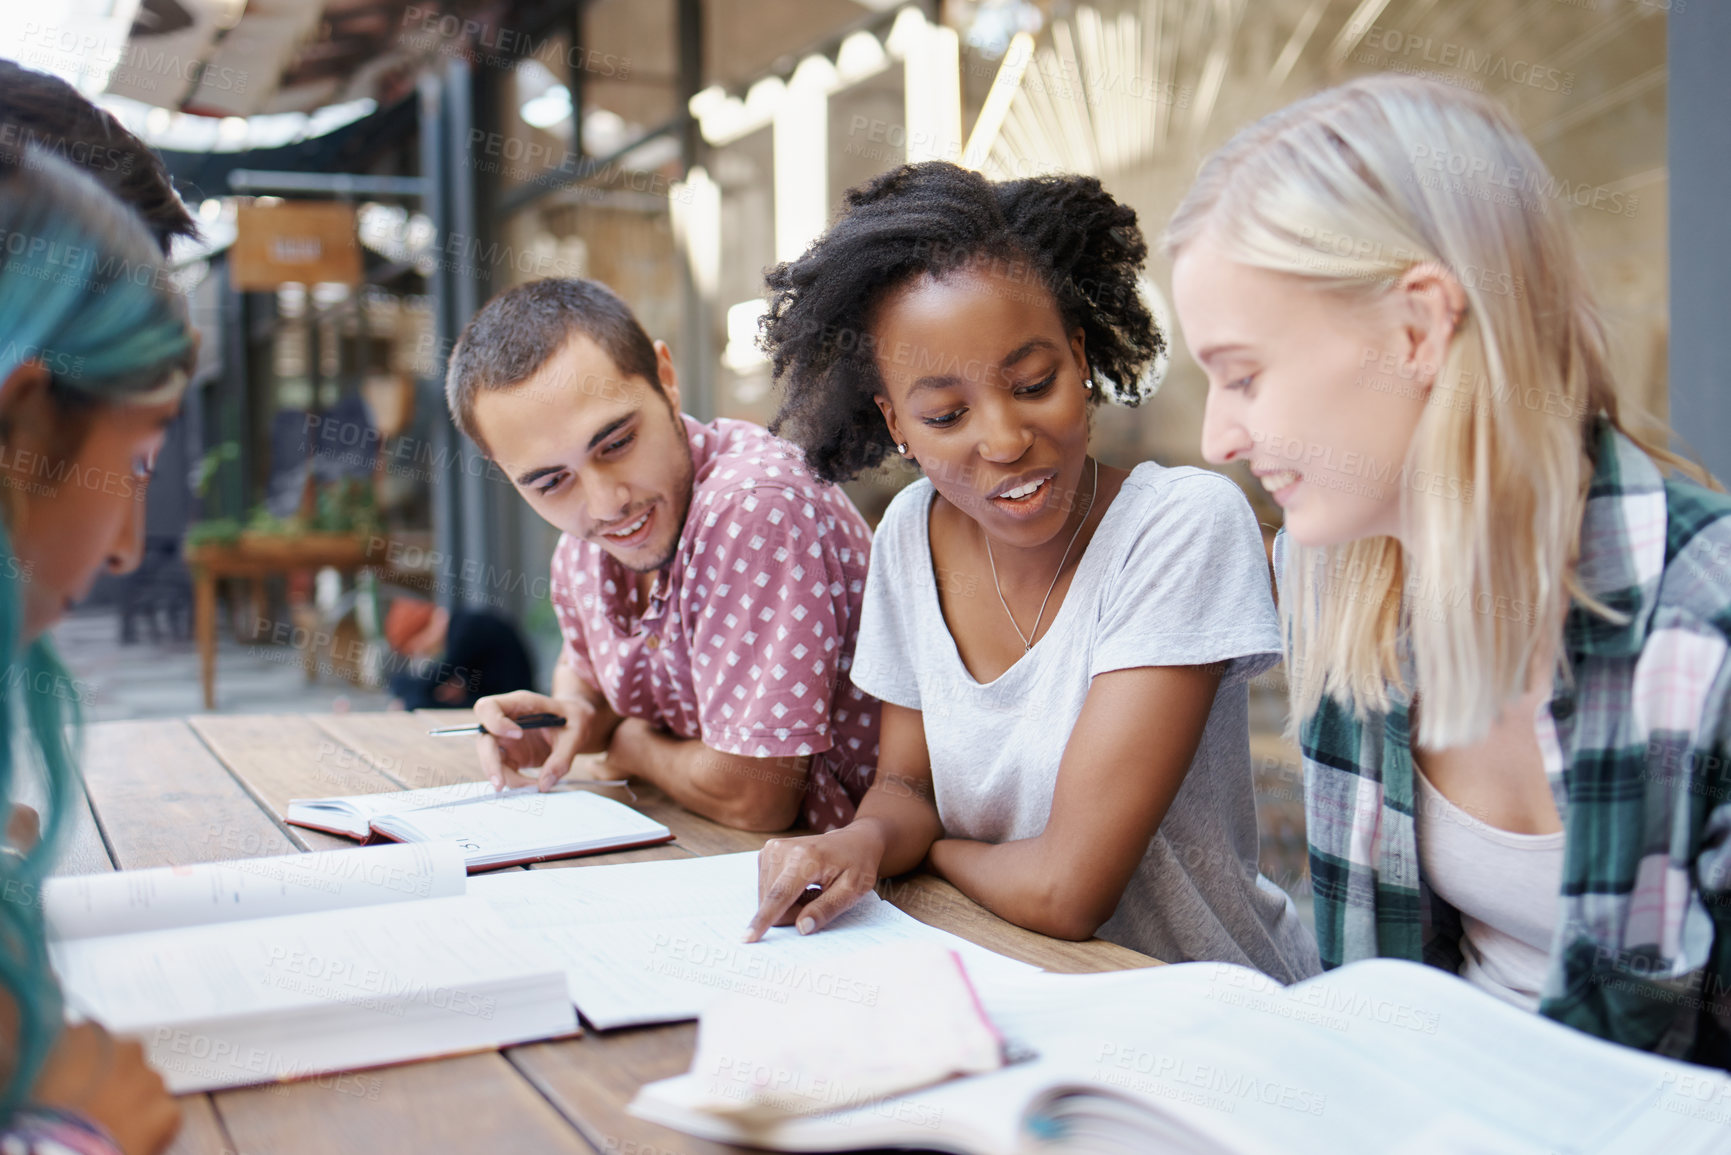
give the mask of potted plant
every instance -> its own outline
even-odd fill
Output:
[[[202,547],[227,547],[235,545],[240,539],[243,527],[238,519],[231,517],[216,517],[197,520],[190,524],[185,535],[185,547],[188,554]],[[214,479],[224,466],[239,459],[239,445],[233,441],[226,441],[208,450],[201,458],[194,472],[192,489],[202,503],[207,500]]]

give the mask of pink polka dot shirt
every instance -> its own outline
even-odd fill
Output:
[[[849,823],[871,780],[877,762],[879,703],[854,687],[849,678],[870,550],[870,529],[843,491],[812,476],[798,450],[753,423],[721,418],[707,425],[685,416],[694,469],[692,500],[673,560],[657,574],[647,607],[639,608],[635,576],[596,544],[564,535],[552,562],[551,598],[565,641],[562,657],[622,715],[640,718],[722,752],[753,757],[811,756],[802,820],[815,831]]]

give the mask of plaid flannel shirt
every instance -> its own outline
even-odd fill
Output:
[[[1609,1041],[1718,1067],[1731,1067],[1731,602],[1731,497],[1662,475],[1654,461],[1601,418],[1592,429],[1594,472],[1585,509],[1578,576],[1584,590],[1629,619],[1620,625],[1576,603],[1567,610],[1563,642],[1568,672],[1559,673],[1539,743],[1566,838],[1560,904],[1539,1013]],[[1460,917],[1421,878],[1414,819],[1414,775],[1407,705],[1360,718],[1330,699],[1300,727],[1316,926],[1324,968],[1367,957],[1398,957],[1459,970]]]

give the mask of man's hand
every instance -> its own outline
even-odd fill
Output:
[[[767,841],[758,855],[760,908],[747,926],[744,942],[757,942],[771,926],[797,923],[800,934],[809,934],[821,929],[852,906],[877,884],[884,842],[870,823],[858,823],[820,835]]]
[[[156,1155],[168,1147],[180,1126],[180,1107],[167,1092],[160,1076],[145,1063],[143,1048],[135,1039],[116,1039],[97,1023],[86,1023],[64,1029],[30,1096],[32,1102],[77,1113],[106,1129],[126,1155]]]
[[[571,769],[573,758],[580,753],[593,753],[605,749],[617,720],[583,698],[556,698],[524,690],[481,698],[474,705],[476,720],[487,732],[477,737],[479,757],[487,779],[499,790],[536,783],[542,791],[551,790]],[[555,713],[567,719],[563,727],[522,731],[512,719],[532,713]],[[530,766],[538,769],[537,777],[522,772]]]

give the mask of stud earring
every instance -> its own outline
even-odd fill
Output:
[[[899,455],[906,456],[908,452],[908,443],[904,442],[900,442],[895,446]]]
[[[1084,390],[1091,392],[1093,389],[1093,383],[1091,377],[1084,380]]]

